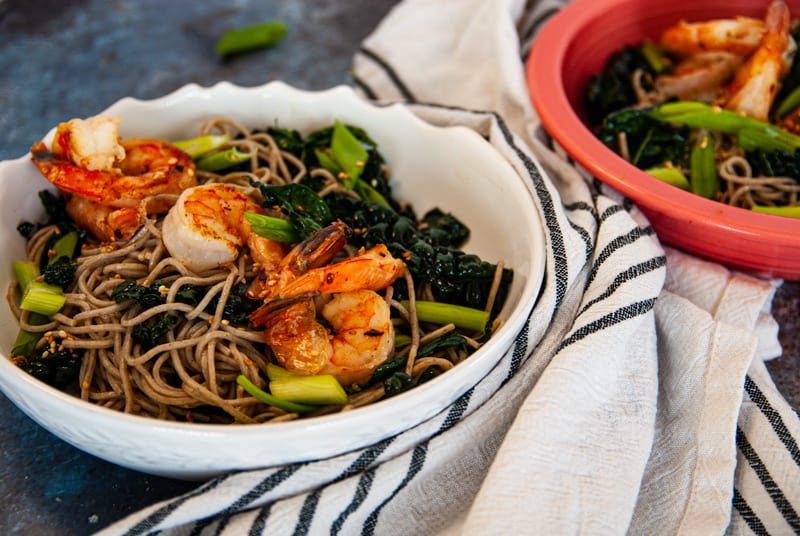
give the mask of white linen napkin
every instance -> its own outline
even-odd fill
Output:
[[[413,111],[434,124],[465,124],[486,137],[511,164],[529,188],[546,230],[547,264],[543,291],[515,345],[484,380],[439,415],[414,428],[372,446],[331,459],[233,474],[207,482],[191,493],[151,506],[101,531],[105,534],[451,534],[576,533],[599,534],[785,534],[800,531],[800,421],[771,382],[762,360],[780,354],[776,325],[769,313],[774,288],[780,283],[730,271],[660,244],[644,216],[630,202],[573,166],[542,130],[528,98],[524,77],[524,56],[539,27],[562,3],[556,1],[404,0],[381,22],[354,58],[353,78],[366,98],[407,102]]]

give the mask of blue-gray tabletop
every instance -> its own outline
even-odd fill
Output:
[[[72,118],[92,116],[122,97],[155,98],[192,82],[207,86],[224,79],[247,87],[279,79],[303,89],[322,89],[351,82],[348,74],[354,52],[363,38],[372,31],[397,0],[203,0],[171,0],[0,0],[0,160],[20,157],[56,123]],[[0,394],[0,534],[90,534],[141,508],[192,489],[195,483],[160,478],[124,469],[85,454],[44,431]],[[796,409],[800,406],[798,311],[800,307],[800,283],[785,283],[778,291],[773,311],[781,326],[780,336],[785,355],[769,363],[776,382]],[[223,61],[215,55],[214,44],[224,30],[277,19],[288,25],[289,33],[276,48],[249,53]]]

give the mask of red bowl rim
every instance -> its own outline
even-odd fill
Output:
[[[647,200],[658,200],[658,206],[652,209],[667,214],[681,214],[681,219],[690,219],[750,241],[761,240],[768,234],[770,243],[780,248],[800,246],[800,220],[753,212],[700,197],[669,185],[649,176],[624,160],[600,142],[581,120],[568,100],[562,81],[562,68],[572,35],[580,35],[581,30],[601,13],[611,9],[621,9],[630,0],[574,0],[556,14],[544,25],[534,42],[527,62],[526,77],[532,102],[545,128],[569,155],[594,175],[637,203],[645,204]],[[590,157],[591,153],[607,156],[600,160]],[[622,179],[632,175],[639,177],[634,181]],[[800,261],[794,274],[800,277]]]

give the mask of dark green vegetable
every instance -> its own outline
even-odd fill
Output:
[[[388,398],[404,392],[413,387],[413,378],[405,372],[396,372],[383,382],[384,387],[385,397]]]
[[[170,315],[161,315],[149,319],[145,322],[135,325],[132,331],[133,340],[140,344],[143,350],[148,350],[160,344],[165,335],[170,331],[177,320],[177,317]]]
[[[262,183],[254,183],[261,191],[265,199],[264,206],[270,209],[277,209],[287,217],[292,226],[297,237],[301,240],[306,238],[335,220],[326,202],[311,188],[303,184],[290,184],[279,186],[266,185]]]
[[[68,349],[63,349],[55,352],[44,352],[30,358],[24,358],[16,360],[17,365],[23,370],[40,380],[57,388],[64,388],[76,382],[80,373],[81,361],[79,355]]]
[[[796,181],[800,179],[800,151],[797,150],[788,152],[782,151],[772,151],[754,150],[746,153],[746,158],[751,165],[754,176],[793,177]]]
[[[700,196],[711,199],[715,197],[718,190],[718,182],[713,144],[709,135],[705,135],[696,143],[691,152],[690,165],[690,179],[692,192]]]
[[[278,44],[289,31],[285,24],[279,21],[264,22],[246,27],[227,31],[221,36],[216,45],[216,50],[217,54],[223,57],[246,52],[258,49],[272,47]]]
[[[60,256],[55,258],[54,262],[50,263],[44,268],[42,273],[45,281],[49,284],[59,286],[63,288],[71,284],[74,279],[78,264],[65,256]]]
[[[689,151],[687,144],[691,130],[687,126],[677,127],[659,121],[646,111],[638,110],[626,110],[608,115],[603,121],[597,132],[599,139],[607,146],[619,154],[623,154],[620,145],[620,134],[625,133],[631,163],[642,169],[664,166],[668,162],[678,167],[684,167],[688,160]]]
[[[652,75],[656,74],[652,63],[647,59],[652,56],[649,50],[647,56],[639,47],[629,46],[612,54],[600,75],[594,75],[589,81],[585,96],[585,107],[589,123],[596,126],[609,114],[626,108],[636,103],[637,99],[631,80],[635,71],[639,69]]]

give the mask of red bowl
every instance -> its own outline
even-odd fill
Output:
[[[730,0],[574,0],[547,22],[535,40],[526,68],[526,77],[531,98],[545,128],[570,156],[601,180],[634,201],[648,218],[662,242],[738,269],[791,280],[800,280],[800,220],[756,213],[706,199],[661,182],[633,166],[602,144],[586,126],[582,94],[590,76],[601,71],[609,56],[621,47],[648,39],[655,40],[663,29],[681,20],[693,21],[744,15],[763,18],[768,1]],[[787,1],[793,18],[800,17],[800,0]]]

